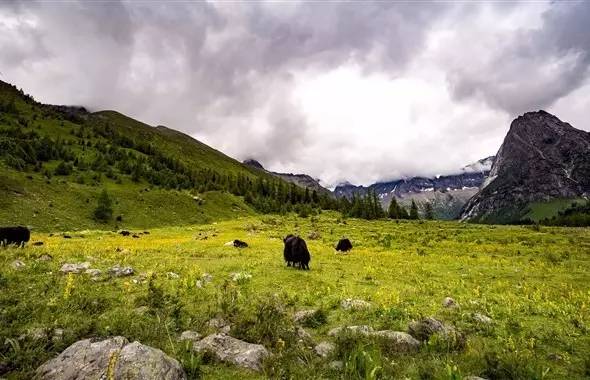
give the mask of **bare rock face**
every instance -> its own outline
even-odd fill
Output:
[[[590,133],[577,129],[544,111],[526,113],[513,121],[502,145],[499,150],[489,175],[477,194],[465,206],[461,214],[461,219],[476,221],[510,222],[520,219],[528,202],[545,201],[557,198],[573,198],[590,194]]]
[[[146,380],[150,379],[183,380],[187,378],[179,363],[159,350],[142,344],[138,342],[129,343],[126,338],[118,336],[103,340],[86,339],[75,343],[62,352],[59,356],[46,362],[36,370],[36,377],[43,380],[71,380],[104,379],[110,378],[117,379],[125,379]]]
[[[218,360],[257,371],[261,370],[263,361],[269,354],[267,350],[262,345],[249,343],[232,337],[223,333],[210,335],[193,345],[193,350],[200,352],[208,352],[214,355]]]

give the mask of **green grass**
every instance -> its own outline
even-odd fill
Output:
[[[558,214],[559,212],[564,210],[570,207],[575,203],[585,202],[585,199],[556,199],[546,202],[537,202],[529,204],[528,209],[529,211],[524,215],[523,219],[529,219],[535,222],[538,222],[544,219],[549,219]]]
[[[212,191],[197,195],[205,201],[199,203],[193,199],[193,194],[187,191],[177,191],[152,188],[145,184],[136,184],[128,180],[121,185],[105,179],[102,186],[83,185],[68,181],[61,177],[55,176],[49,180],[38,174],[31,173],[29,178],[20,173],[0,167],[0,175],[2,179],[0,186],[0,219],[4,225],[26,225],[37,231],[100,229],[141,228],[178,225],[200,224],[254,214],[251,208],[243,202],[242,198],[223,192]],[[116,222],[115,218],[105,225],[92,219],[92,213],[97,204],[97,198],[104,187],[114,201],[114,217],[122,215],[122,222]]]
[[[217,379],[252,378],[420,378],[457,379],[469,375],[509,379],[580,379],[589,376],[590,327],[590,229],[562,228],[475,225],[452,222],[404,222],[347,220],[345,225],[336,214],[324,213],[317,219],[302,219],[291,216],[250,216],[208,224],[149,229],[151,233],[136,239],[98,230],[71,233],[73,239],[63,239],[60,234],[33,233],[32,240],[46,242],[44,246],[0,251],[0,363],[10,368],[7,379],[29,379],[36,367],[77,340],[93,336],[121,335],[159,348],[181,361],[193,378]],[[394,354],[370,339],[339,340],[336,355],[323,361],[293,336],[291,313],[305,308],[320,308],[327,319],[307,328],[316,342],[330,339],[326,332],[335,326],[367,324],[376,329],[406,330],[409,321],[432,315],[462,330],[468,339],[464,350],[454,350],[434,339],[414,354]],[[267,346],[274,355],[259,374],[192,356],[175,338],[186,328],[208,334],[207,320],[218,315],[232,322],[231,335]],[[84,274],[65,276],[58,272],[63,262],[91,261],[93,268],[105,270],[115,264],[129,265],[153,278],[151,290],[148,282],[137,284],[131,278],[111,279],[95,282]],[[287,268],[282,261],[282,236],[296,231],[304,237],[314,230],[322,236],[319,240],[307,240],[312,256],[310,272]],[[66,329],[64,341],[17,339],[29,329],[37,327]],[[358,298],[371,302],[374,307],[365,311],[343,311],[338,305],[344,298]],[[332,245],[345,234],[355,246],[349,255],[336,254]],[[495,321],[488,327],[473,321],[473,312],[489,315]],[[228,281],[231,272],[248,272],[253,278],[239,283]],[[200,289],[194,284],[204,272],[213,274],[213,282]],[[235,238],[246,241],[251,247],[240,250],[222,244]],[[444,309],[440,302],[449,295],[461,305],[456,309]],[[344,360],[345,368],[340,371],[329,368],[330,360]],[[28,265],[19,271],[11,268],[10,263],[19,258]],[[44,253],[54,256],[50,263],[35,260]],[[133,311],[140,306],[148,306],[148,312],[140,316]],[[561,361],[547,360],[550,354],[559,354]],[[178,279],[168,278],[167,271],[181,275]],[[126,253],[117,252],[117,248],[130,250]]]

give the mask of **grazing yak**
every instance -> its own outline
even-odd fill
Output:
[[[246,242],[236,239],[233,242],[233,246],[237,248],[244,248],[248,247],[248,244]]]
[[[284,259],[287,263],[287,266],[297,267],[301,269],[309,269],[309,262],[311,258],[307,246],[305,242],[301,237],[289,234],[283,239],[284,243]]]
[[[337,251],[346,252],[352,249],[353,248],[352,244],[349,239],[345,238],[342,239],[341,238],[337,244],[336,249]]]
[[[0,227],[0,245],[5,246],[15,244],[22,247],[29,241],[30,237],[30,231],[27,227],[19,226],[14,227]]]

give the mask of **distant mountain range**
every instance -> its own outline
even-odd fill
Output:
[[[427,203],[431,203],[436,217],[442,219],[453,219],[457,218],[466,202],[476,193],[491,169],[494,157],[490,156],[462,168],[458,174],[452,175],[429,177],[416,177],[376,183],[369,186],[356,186],[349,183],[341,184],[334,189],[335,196],[351,198],[353,194],[364,195],[373,190],[378,196],[384,207],[388,206],[394,196],[403,206],[409,206],[413,199],[422,210]]]

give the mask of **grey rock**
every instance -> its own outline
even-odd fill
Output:
[[[36,260],[41,261],[49,261],[53,260],[52,256],[47,254],[43,254],[45,255],[42,255]]]
[[[483,324],[490,324],[494,321],[491,318],[483,314],[479,313],[475,313],[473,316],[473,319],[477,322]]]
[[[181,278],[179,277],[181,276],[176,273],[172,272],[168,272],[167,274],[167,278],[170,279],[176,279]]]
[[[309,320],[313,318],[318,311],[317,309],[311,309],[307,310],[301,310],[296,312],[293,317],[293,321],[294,323],[303,324],[307,322]]]
[[[130,276],[134,274],[134,270],[131,266],[124,267],[118,266],[120,265],[116,265],[109,269],[109,274],[114,277],[121,277]]]
[[[203,273],[203,276],[202,274],[201,278],[204,284],[211,282],[213,280],[213,276],[211,274],[207,273]]]
[[[102,271],[98,269],[88,269],[84,272],[89,275],[91,275],[89,276],[96,278],[94,277],[99,277],[102,273]]]
[[[176,360],[169,357],[159,350],[142,344],[138,342],[130,343],[123,337],[118,336],[103,340],[86,339],[73,344],[56,357],[46,362],[36,370],[36,378],[43,380],[73,380],[96,379],[126,379],[145,380],[152,379],[175,380],[183,380],[187,378],[181,366]]]
[[[369,335],[373,332],[373,329],[369,326],[364,325],[361,325],[357,326],[353,326],[337,327],[332,329],[328,332],[328,336],[337,336],[343,333],[357,334],[362,335],[368,336]]]
[[[304,329],[300,327],[297,327],[296,330],[296,334],[299,339],[304,342],[311,342],[313,339],[311,335]]]
[[[63,273],[74,273],[76,274],[81,273],[89,269],[91,264],[88,262],[83,262],[81,263],[67,263],[63,264],[60,270]]]
[[[383,330],[371,333],[370,335],[378,338],[382,340],[387,346],[391,350],[397,352],[414,352],[418,351],[420,346],[420,342],[407,333],[389,330]]]
[[[341,301],[341,307],[345,310],[362,310],[367,309],[371,307],[370,303],[366,301],[357,299],[346,299]]]
[[[19,260],[15,260],[11,263],[11,267],[16,270],[18,270],[22,269],[27,266],[26,265],[23,261]]]
[[[446,297],[442,302],[442,306],[448,308],[455,308],[459,306],[456,301],[452,298],[450,297]]]
[[[440,321],[432,317],[428,317],[423,319],[419,321],[414,321],[410,322],[409,327],[409,333],[414,337],[420,340],[425,341],[429,339],[432,335],[446,331],[447,327]]]
[[[212,328],[218,331],[225,333],[229,333],[231,329],[231,325],[225,319],[221,318],[213,318],[207,322],[207,325]]]
[[[242,367],[258,371],[262,369],[262,363],[265,358],[269,356],[268,351],[261,345],[248,343],[237,339],[222,333],[210,335],[193,345],[193,349],[197,352],[208,352],[214,355],[218,360],[236,365]]]
[[[320,343],[314,347],[314,352],[319,356],[323,358],[325,358],[329,356],[335,351],[335,345],[329,342],[325,341]]]
[[[182,332],[179,338],[179,341],[189,341],[194,342],[199,341],[202,337],[202,335],[195,331],[189,330]]]

